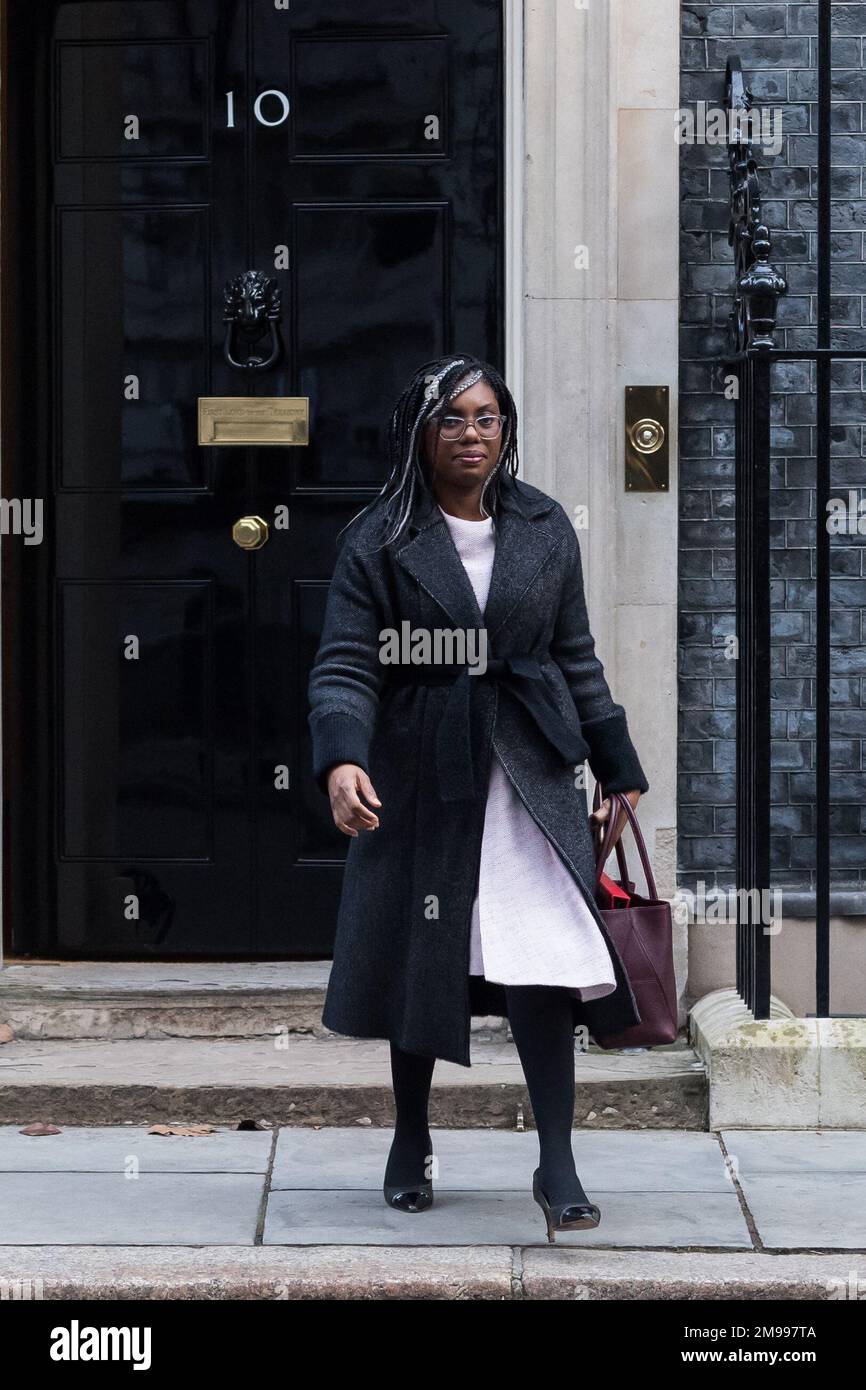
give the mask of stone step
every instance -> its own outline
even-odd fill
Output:
[[[22,1124],[37,1120],[90,1126],[128,1123],[203,1122],[227,1124],[264,1120],[273,1125],[393,1125],[393,1113],[388,1042],[282,1033],[270,1038],[226,1038],[34,1040],[18,1038],[0,1047],[0,1124]],[[637,1053],[612,1053],[594,1049],[576,1054],[575,1125],[595,1129],[708,1129],[707,1070],[691,1049],[683,1045]],[[488,1127],[511,1129],[532,1126],[531,1108],[516,1048],[511,1042],[473,1037],[471,1067],[436,1061],[429,1113],[433,1124],[455,1128]]]
[[[282,1032],[330,1036],[321,1024],[321,1012],[330,966],[330,961],[178,963],[84,961],[52,963],[8,963],[0,973],[0,1022],[8,1023],[18,1039],[103,1039],[242,1038],[266,1037]]]
[[[166,1246],[159,1247],[7,1246],[2,1251],[4,1279],[26,1291],[16,1295],[58,1300],[347,1300],[502,1300],[685,1301],[827,1301],[828,1295],[841,1298],[853,1282],[851,1253],[797,1253],[665,1251],[488,1246],[484,1247],[303,1246],[288,1249]]]

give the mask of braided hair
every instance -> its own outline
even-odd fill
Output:
[[[389,423],[387,441],[388,476],[379,493],[346,525],[351,525],[373,508],[382,504],[387,534],[378,549],[398,539],[406,527],[418,498],[431,490],[428,470],[423,460],[422,445],[426,425],[444,416],[451,401],[482,378],[488,382],[497,399],[500,412],[504,417],[501,448],[497,464],[485,480],[479,504],[483,516],[496,516],[499,507],[502,477],[507,473],[514,477],[518,469],[517,412],[513,398],[504,380],[494,367],[468,354],[458,354],[431,360],[418,368],[397,402]]]

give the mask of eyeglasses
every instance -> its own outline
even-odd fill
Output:
[[[447,441],[455,441],[462,438],[469,424],[474,424],[479,437],[483,439],[493,439],[499,436],[505,417],[501,415],[494,415],[488,414],[477,417],[474,421],[467,420],[462,417],[446,415],[440,420],[440,437]]]

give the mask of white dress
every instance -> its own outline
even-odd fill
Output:
[[[568,987],[582,1000],[605,996],[617,988],[608,946],[577,884],[520,799],[496,754],[492,756],[481,851],[478,887],[473,906],[469,973],[506,984],[538,984]],[[495,534],[492,517],[473,522],[442,512],[483,614],[487,600],[495,550]]]

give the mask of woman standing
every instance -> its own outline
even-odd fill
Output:
[[[384,1178],[385,1199],[404,1212],[424,1211],[433,1201],[428,1101],[436,1056],[469,1066],[471,1015],[507,1016],[525,1075],[541,1146],[532,1192],[546,1214],[548,1231],[596,1226],[600,1217],[577,1177],[571,1146],[574,1103],[574,1029],[582,1024],[597,1038],[641,1021],[631,987],[594,900],[594,850],[590,822],[607,818],[609,801],[590,819],[581,773],[585,759],[606,792],[623,791],[634,806],[648,784],[629,736],[624,709],[612,699],[588,624],[579,546],[574,528],[559,503],[517,478],[517,412],[505,382],[490,365],[458,354],[419,367],[397,405],[389,427],[389,476],[379,496],[352,522],[338,559],[309,690],[314,774],[350,844],[322,1023],[341,1034],[389,1039],[397,1124]]]

